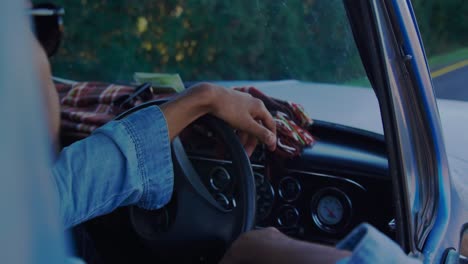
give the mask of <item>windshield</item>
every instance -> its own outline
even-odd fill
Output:
[[[56,2],[65,8],[64,25],[64,39],[58,53],[52,59],[53,76],[78,81],[101,81],[117,83],[141,83],[146,81],[139,74],[137,79],[135,73],[176,73],[186,85],[199,81],[215,81],[226,87],[248,85],[254,85],[268,95],[301,104],[312,118],[375,132],[383,133],[377,98],[371,89],[354,40],[342,0],[317,1],[311,0],[292,0],[274,1],[266,0],[218,1],[214,0],[196,1],[179,0],[169,1],[109,1],[64,0]],[[278,80],[294,80],[287,83],[258,83],[258,81],[274,81]]]
[[[134,72],[178,73],[184,81],[217,80],[270,80],[291,79],[330,83],[346,83],[361,79],[365,74],[358,54],[341,0],[323,1],[271,1],[267,0],[247,1],[137,1],[56,1],[65,8],[66,14],[64,18],[65,36],[60,52],[53,58],[53,69],[56,76],[77,80],[132,81]]]

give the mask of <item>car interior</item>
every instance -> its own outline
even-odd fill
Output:
[[[224,123],[209,117],[202,118],[191,125],[172,144],[172,154],[176,177],[173,198],[169,204],[160,210],[146,211],[132,206],[121,208],[110,214],[92,220],[79,227],[86,229],[100,257],[106,263],[153,263],[158,259],[172,259],[185,255],[201,263],[208,263],[219,260],[228,245],[243,231],[273,226],[289,236],[302,240],[329,245],[334,245],[360,223],[368,222],[392,239],[396,239],[396,229],[392,182],[388,169],[386,145],[383,135],[366,130],[318,119],[312,113],[308,113],[314,122],[306,128],[314,138],[314,143],[304,148],[299,156],[290,159],[278,158],[259,144],[251,156],[247,157],[233,131]],[[311,82],[328,82],[344,86],[347,80],[332,79],[347,68],[338,62],[340,57],[334,54],[330,59],[320,58],[317,62],[319,68],[335,67],[335,71],[310,80],[290,69],[294,57],[281,59],[283,73],[275,73],[277,77],[266,76],[248,76],[210,75],[208,70],[198,78],[183,76],[185,87],[200,81],[249,80],[271,80],[296,79]],[[66,48],[78,36],[76,31],[70,32],[67,39],[67,20],[65,19],[65,36],[62,49],[51,61],[55,76],[74,80],[101,79],[110,82],[134,84],[115,72],[115,77],[92,76],[92,70],[84,70],[82,75],[74,74],[71,61],[79,59],[78,66],[100,59],[87,56],[85,49],[73,56],[73,49],[79,50],[76,45]],[[365,75],[341,1],[332,1],[324,6],[317,5],[305,22],[315,32],[327,19],[318,11],[336,6],[339,14],[344,20],[334,30],[345,30],[338,35],[346,36],[353,56],[345,56],[349,60],[357,60],[361,73]],[[276,11],[260,13],[258,17],[267,16],[274,18],[277,13],[295,11],[286,5],[274,7]],[[321,34],[307,40],[332,50],[332,43],[320,40],[331,34]],[[62,134],[62,147],[77,140],[72,135]],[[72,25],[74,18],[80,23],[86,23],[84,13],[82,18],[73,17],[67,18]],[[255,24],[255,19],[242,18],[238,23]],[[90,13],[106,10],[106,6],[96,6]],[[147,105],[142,105],[123,114],[121,118]],[[65,9],[73,5],[75,1],[63,1]],[[176,6],[168,4],[166,8],[181,12]],[[173,70],[182,64],[176,64],[173,68],[167,67],[160,70]],[[123,62],[130,54],[124,54],[118,58]],[[298,49],[306,50],[311,48],[305,44]],[[104,65],[109,62],[104,59],[97,64]],[[207,64],[203,68],[215,67],[215,64]],[[258,39],[254,44],[262,43],[264,39]],[[117,10],[124,10],[126,3]],[[350,89],[372,89],[368,88],[345,88]],[[159,104],[165,101],[157,101],[152,104]],[[312,9],[314,1],[309,1]],[[286,31],[286,27],[277,30]]]
[[[392,191],[385,151],[385,143],[382,135],[318,120],[308,129],[317,139],[314,145],[304,149],[301,156],[290,160],[281,160],[274,157],[260,145],[249,159],[254,178],[256,195],[254,228],[274,226],[287,235],[302,240],[330,245],[334,245],[360,223],[368,222],[395,240],[395,225],[393,212]],[[175,208],[174,199],[169,205],[156,211],[138,213],[138,208],[122,208],[111,214],[89,221],[86,225],[89,229],[98,250],[109,262],[138,260],[143,261],[158,259],[161,255],[154,240],[162,236],[173,225],[179,209]],[[240,185],[236,183],[246,175],[240,175],[230,151],[226,151],[231,143],[226,143],[219,139],[215,129],[210,128],[201,120],[192,125],[182,138],[183,148],[205,188],[226,212],[242,210]],[[209,231],[202,235],[209,247],[199,256],[202,260],[221,256],[223,247],[222,239],[210,236]],[[214,220],[206,220],[212,228],[230,229],[228,226],[217,227]],[[192,208],[189,216],[194,218],[201,208]],[[209,241],[219,243],[217,247]]]

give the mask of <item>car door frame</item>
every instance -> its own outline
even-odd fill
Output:
[[[415,15],[409,0],[344,0],[353,33],[366,70],[379,102],[388,150],[390,174],[392,179],[395,202],[397,231],[397,241],[409,254],[420,258],[429,263],[438,263],[444,260],[449,249],[457,249],[463,221],[453,220],[467,214],[453,215],[453,194],[447,157],[442,132],[441,124],[429,69]]]

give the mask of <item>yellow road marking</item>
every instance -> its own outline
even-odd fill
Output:
[[[463,67],[468,66],[468,60],[464,60],[462,61],[461,61],[452,65],[445,67],[431,73],[432,78],[435,78],[448,73],[455,70],[459,69]]]

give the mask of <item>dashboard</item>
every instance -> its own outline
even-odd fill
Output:
[[[283,160],[276,158],[259,146],[251,157],[252,169],[254,173],[257,194],[256,207],[256,228],[274,226],[284,233],[302,240],[331,244],[335,243],[341,239],[360,223],[367,222],[373,225],[390,237],[394,238],[392,191],[392,185],[388,170],[384,139],[381,135],[325,122],[317,121],[308,129],[317,139],[315,144],[303,150],[301,156],[291,160]],[[191,131],[191,140],[184,140],[184,146],[194,166],[208,190],[212,193],[213,197],[225,208],[236,206],[231,162],[209,130],[198,126],[195,133]]]
[[[346,236],[355,227],[363,222],[369,223],[391,238],[395,240],[394,204],[392,194],[392,182],[389,173],[385,142],[383,136],[365,131],[316,120],[309,130],[316,139],[315,144],[304,149],[301,155],[291,160],[278,159],[259,145],[250,158],[256,186],[256,219],[255,228],[274,226],[287,235],[298,239],[322,244],[333,245]],[[180,137],[188,156],[206,188],[220,205],[228,209],[236,206],[236,177],[233,173],[233,165],[224,144],[205,126],[195,123],[181,133]],[[121,208],[108,215],[91,220],[86,225],[99,252],[106,257],[108,263],[147,263],[161,257],[159,253],[149,248],[135,232],[126,208]],[[154,212],[151,226],[166,227],[170,218],[163,209]],[[213,250],[215,257],[223,249]],[[175,251],[180,253],[180,247]]]

